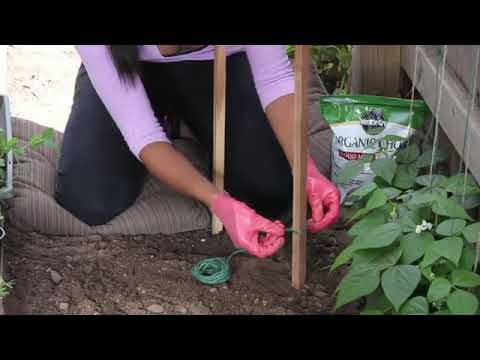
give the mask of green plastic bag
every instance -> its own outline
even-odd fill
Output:
[[[338,172],[350,161],[359,160],[366,154],[377,153],[380,146],[390,156],[407,143],[409,135],[413,135],[415,131],[423,127],[424,121],[429,110],[424,101],[420,100],[411,101],[406,99],[361,95],[354,96],[347,95],[343,96],[325,96],[320,99],[320,110],[324,118],[331,128],[334,134],[332,143],[331,162],[332,166],[331,173],[331,179],[339,188],[343,202],[348,193],[373,180],[373,173],[366,163],[361,174],[350,179],[346,183],[338,184],[336,180]],[[400,141],[381,141],[386,135],[395,135],[405,139]],[[409,113],[412,107],[412,114]]]

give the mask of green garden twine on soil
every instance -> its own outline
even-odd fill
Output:
[[[194,266],[191,271],[194,278],[203,284],[208,285],[214,285],[223,283],[227,282],[230,278],[231,274],[231,268],[229,262],[231,258],[235,255],[239,253],[248,253],[243,249],[239,249],[235,251],[229,256],[221,258],[219,257],[213,258],[209,258],[202,260],[195,265]],[[292,228],[287,228],[284,232],[299,233],[299,231],[297,231]]]

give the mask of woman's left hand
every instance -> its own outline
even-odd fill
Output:
[[[307,167],[307,183],[306,188],[308,201],[312,210],[312,218],[308,219],[308,230],[313,233],[316,233],[332,225],[339,220],[340,212],[340,193],[333,183],[332,183],[320,173],[312,159],[309,156]]]

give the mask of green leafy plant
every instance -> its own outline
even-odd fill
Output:
[[[0,277],[0,299],[1,299],[7,296],[10,292],[13,287],[14,283],[13,281],[6,282],[2,279]]]
[[[4,185],[6,172],[5,173],[6,158],[5,160],[7,154],[12,151],[16,155],[23,155],[28,148],[37,148],[43,145],[46,145],[52,148],[56,149],[58,145],[53,142],[54,132],[53,128],[48,128],[38,134],[33,135],[27,143],[23,145],[19,144],[18,138],[14,137],[7,141],[7,137],[3,129],[0,129],[0,187]]]
[[[480,196],[480,189],[473,178],[469,175],[465,184],[463,174],[448,177],[440,174],[428,175],[433,155],[435,164],[443,162],[448,158],[440,149],[435,152],[428,148],[421,150],[419,145],[413,142],[390,157],[383,156],[380,151],[363,160],[361,168],[353,161],[338,175],[345,180],[360,173],[365,165],[373,171],[373,181],[362,186],[349,194],[347,198],[351,213],[349,235],[353,237],[352,243],[339,254],[331,267],[332,271],[343,265],[348,265],[348,271],[337,288],[336,309],[362,298],[367,298],[362,314],[387,314],[410,315],[443,314],[467,315],[479,313],[479,300],[480,276],[475,271],[478,255],[474,248],[480,240],[480,225],[467,212],[479,205],[469,200]]]
[[[351,61],[351,55],[352,45],[312,45],[311,50],[313,64],[315,64],[319,74],[323,81],[329,93],[339,95],[348,94],[348,85],[350,77]],[[294,58],[295,45],[287,45],[287,52],[290,58]]]

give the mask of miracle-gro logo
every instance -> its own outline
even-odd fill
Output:
[[[386,126],[386,122],[384,118],[383,112],[380,110],[375,109],[368,111],[363,114],[360,120],[360,124],[361,124],[363,129],[367,134],[372,135],[378,135],[384,130]]]

